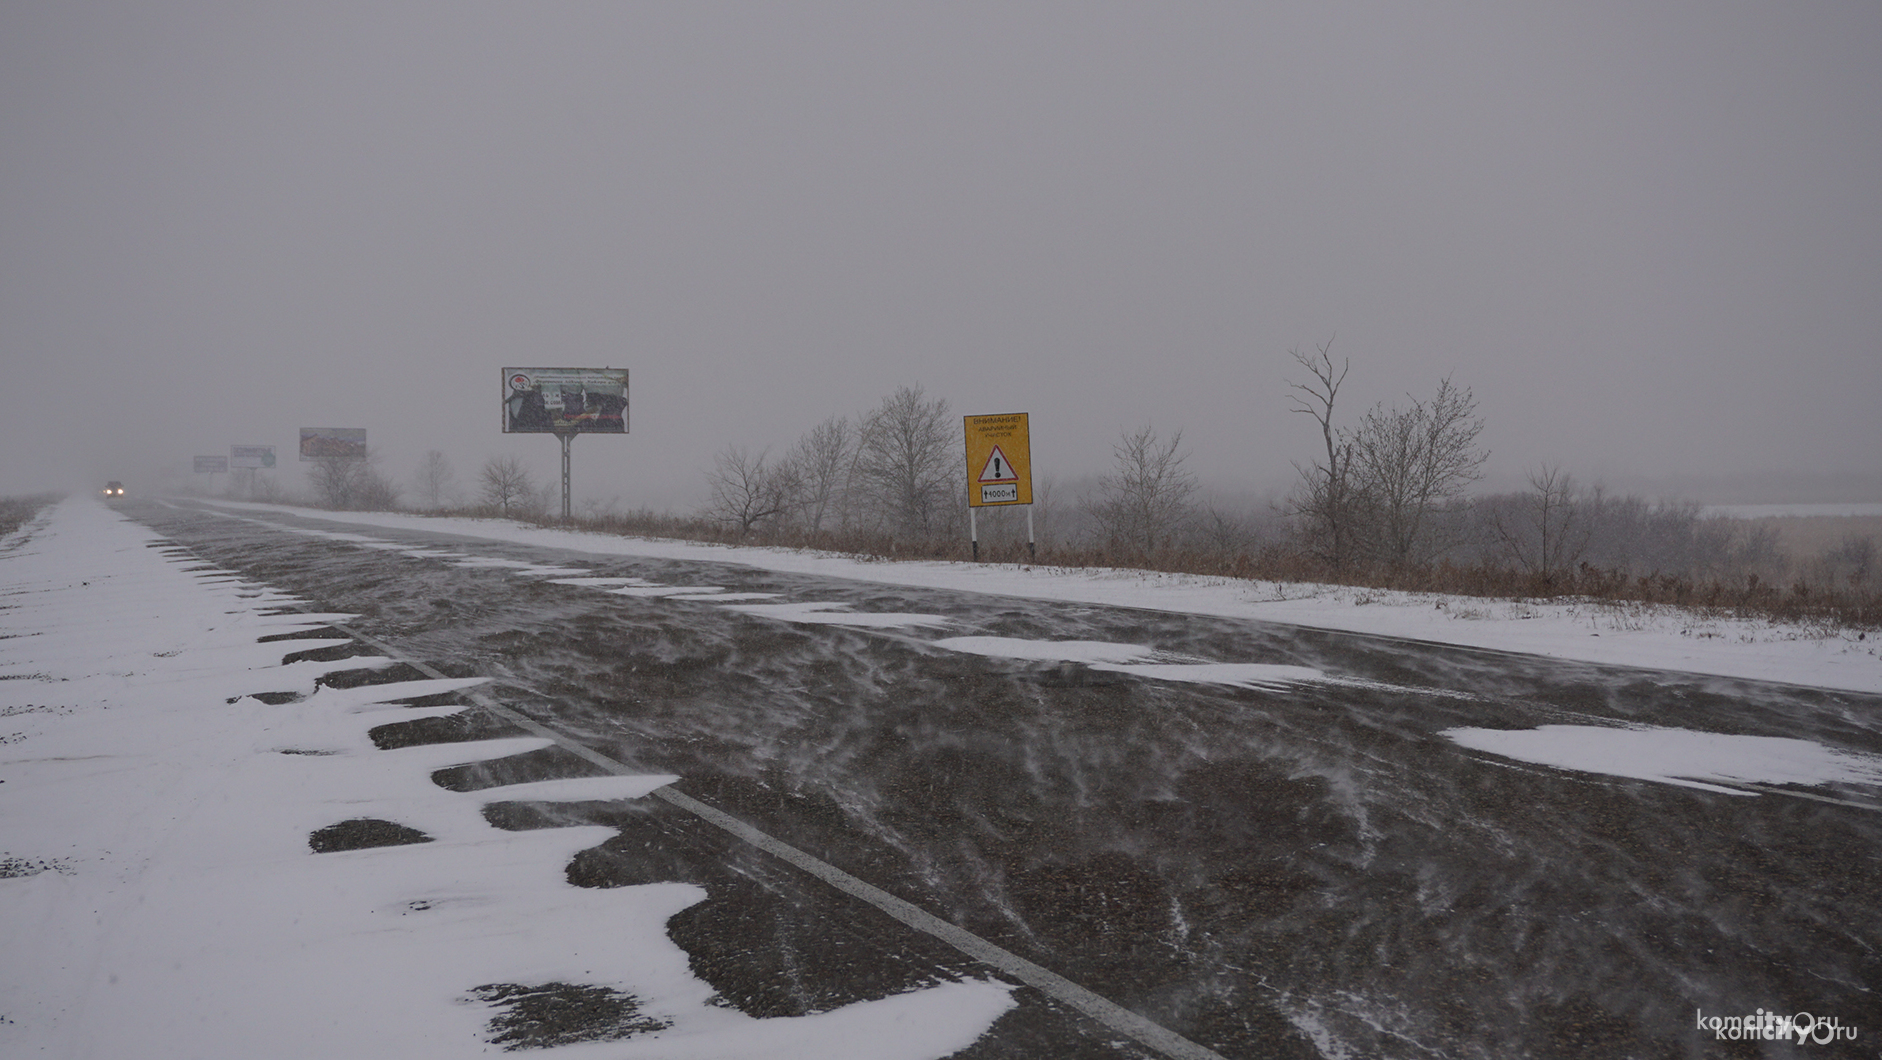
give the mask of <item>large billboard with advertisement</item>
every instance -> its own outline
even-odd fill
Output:
[[[299,433],[299,461],[310,462],[331,457],[346,459],[364,459],[367,454],[367,433],[365,429],[340,428],[302,428]]]
[[[229,469],[229,457],[217,455],[199,455],[194,457],[194,473],[226,473]]]
[[[248,468],[257,469],[274,468],[276,464],[275,446],[270,445],[231,445],[228,466],[235,468]]]
[[[568,434],[585,433],[627,433],[628,371],[605,368],[526,368],[508,367],[503,369],[503,432]]]

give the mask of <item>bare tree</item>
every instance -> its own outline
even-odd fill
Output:
[[[1332,424],[1337,395],[1351,364],[1345,358],[1336,369],[1330,357],[1331,338],[1312,357],[1290,348],[1290,356],[1313,376],[1310,383],[1288,383],[1296,393],[1291,398],[1293,412],[1309,415],[1321,429],[1325,447],[1325,458],[1305,466],[1294,463],[1300,481],[1287,507],[1299,521],[1312,551],[1338,570],[1353,558],[1355,532],[1362,505],[1353,480],[1353,448],[1350,440]]]
[[[1227,560],[1254,552],[1259,542],[1259,536],[1252,521],[1243,515],[1224,509],[1211,500],[1202,507],[1198,521],[1199,539],[1209,552],[1220,559]]]
[[[796,487],[796,516],[813,535],[823,530],[826,519],[845,514],[851,477],[857,454],[856,433],[846,416],[834,416],[813,427],[795,443],[784,462]]]
[[[362,510],[379,511],[388,511],[397,509],[401,493],[400,487],[389,478],[381,474],[370,457],[355,498],[356,507]]]
[[[1468,484],[1477,480],[1489,453],[1475,444],[1484,424],[1475,414],[1476,402],[1468,387],[1460,390],[1445,376],[1430,403],[1413,400],[1408,408],[1373,407],[1350,438],[1355,484],[1372,519],[1369,544],[1378,556],[1394,566],[1425,560],[1446,547],[1434,532],[1434,518],[1441,506],[1457,499]]]
[[[309,472],[310,483],[324,506],[336,510],[386,510],[396,507],[399,488],[379,473],[380,455],[376,449],[363,457],[331,455],[318,456]]]
[[[1875,537],[1850,533],[1845,535],[1838,544],[1826,550],[1806,566],[1815,583],[1824,588],[1830,588],[1845,584],[1850,588],[1860,590],[1876,581],[1878,548]]]
[[[961,424],[950,417],[946,399],[927,399],[921,386],[899,388],[863,420],[859,432],[853,482],[883,527],[895,534],[917,538],[928,538],[958,525],[960,504],[957,497],[958,459],[962,451]]]
[[[1160,441],[1152,426],[1146,425],[1135,432],[1125,433],[1113,447],[1115,462],[1113,471],[1100,482],[1098,501],[1090,508],[1107,542],[1149,556],[1165,546],[1186,527],[1194,513],[1195,477],[1183,467],[1188,455],[1181,451],[1181,430]]]
[[[708,473],[710,497],[705,513],[709,518],[736,528],[743,538],[761,525],[775,525],[783,519],[793,502],[797,489],[794,475],[789,467],[766,465],[766,450],[753,457],[745,447],[729,446],[714,455],[714,469]]]
[[[1056,476],[1046,474],[1037,478],[1034,483],[1032,511],[1035,521],[1034,528],[1039,546],[1049,549],[1056,543],[1057,517],[1058,509],[1054,502],[1057,483]]]
[[[485,505],[500,512],[507,519],[514,511],[518,514],[528,514],[535,508],[538,498],[531,474],[522,461],[514,457],[493,457],[485,462],[480,473],[480,495]]]
[[[1545,464],[1527,475],[1530,491],[1522,495],[1513,514],[1503,505],[1492,515],[1492,532],[1523,570],[1547,578],[1566,572],[1579,560],[1589,541],[1591,531],[1581,511],[1579,489],[1571,477],[1556,466]]]
[[[343,510],[351,508],[359,480],[364,469],[364,460],[349,456],[323,455],[315,458],[308,474],[310,483],[321,504],[328,509]]]
[[[434,509],[441,507],[446,497],[452,492],[455,485],[455,472],[449,460],[440,450],[429,450],[418,467],[416,475],[417,491],[428,507]]]
[[[552,511],[559,513],[560,490],[558,481],[552,479],[540,483],[522,497],[519,504],[512,506],[522,518],[541,520],[547,519]]]

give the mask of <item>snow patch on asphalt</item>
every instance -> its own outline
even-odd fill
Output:
[[[1619,728],[1555,723],[1528,730],[1453,728],[1440,733],[1463,747],[1525,762],[1740,795],[1755,794],[1705,781],[1787,785],[1853,784],[1882,786],[1882,756],[1831,749],[1810,741],[1791,738],[1725,734],[1664,727]]]
[[[722,586],[696,586],[650,585],[627,587],[608,590],[613,596],[656,598],[678,596],[712,596],[725,592]]]
[[[451,559],[452,565],[465,568],[489,568],[510,569],[513,573],[530,576],[562,576],[587,574],[586,569],[549,565],[492,557],[464,557]],[[409,552],[409,550],[394,546],[394,550]],[[372,543],[367,547],[379,547]]]
[[[1292,684],[1323,681],[1327,678],[1323,672],[1309,667],[1275,664],[1233,663],[1151,663],[1119,664],[1099,663],[1091,667],[1096,670],[1124,673],[1150,679],[1194,683],[1223,684],[1255,689],[1278,690]]]
[[[850,605],[838,602],[805,602],[801,603],[725,605],[727,609],[755,616],[799,623],[874,628],[903,628],[950,625],[953,621],[945,616],[917,613],[893,612],[857,612],[848,610]]]
[[[400,682],[345,689],[314,684],[322,674],[390,662],[363,658],[281,665],[282,657],[319,641],[257,642],[264,635],[314,631],[349,616],[268,613],[295,601],[199,562],[88,497],[45,511],[0,554],[0,792],[0,865],[19,866],[0,885],[0,1055],[451,1058],[486,1052],[492,1008],[469,997],[491,983],[596,985],[634,995],[643,1014],[667,1025],[629,1040],[558,1047],[555,1056],[938,1058],[968,1046],[1014,1003],[1005,984],[962,981],[796,1019],[755,1019],[719,1005],[663,929],[668,918],[705,897],[700,887],[677,882],[599,890],[573,888],[564,877],[569,858],[614,836],[602,826],[505,832],[488,825],[481,810],[491,802],[638,798],[673,776],[572,778],[454,793],[429,780],[436,768],[535,751],[547,741],[529,737],[377,750],[367,730],[390,721],[450,715],[463,707],[406,708],[395,701],[462,690],[479,679]],[[422,831],[428,842],[316,854],[309,845],[313,831],[364,818]],[[296,691],[300,699],[271,706],[256,695]]]
[[[1148,646],[1094,641],[1049,641],[989,636],[945,638],[931,643],[951,650],[992,657],[1085,664],[1096,670],[1128,674],[1148,679],[1198,683],[1221,684],[1260,689],[1279,689],[1295,683],[1325,681],[1324,672],[1308,667],[1275,664],[1150,661],[1160,654]]]
[[[933,642],[936,646],[955,651],[994,657],[1033,661],[1118,664],[1147,661],[1156,654],[1147,646],[1096,641],[1048,641],[992,636],[965,636],[941,639]]]

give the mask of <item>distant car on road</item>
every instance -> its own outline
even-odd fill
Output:
[[[109,499],[123,496],[125,491],[121,482],[114,480],[108,482],[103,490],[104,496]]]

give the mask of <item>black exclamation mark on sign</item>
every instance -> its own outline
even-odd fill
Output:
[[[994,457],[994,470],[996,479],[1001,479],[1005,477],[1001,469],[1000,457],[997,453]]]

